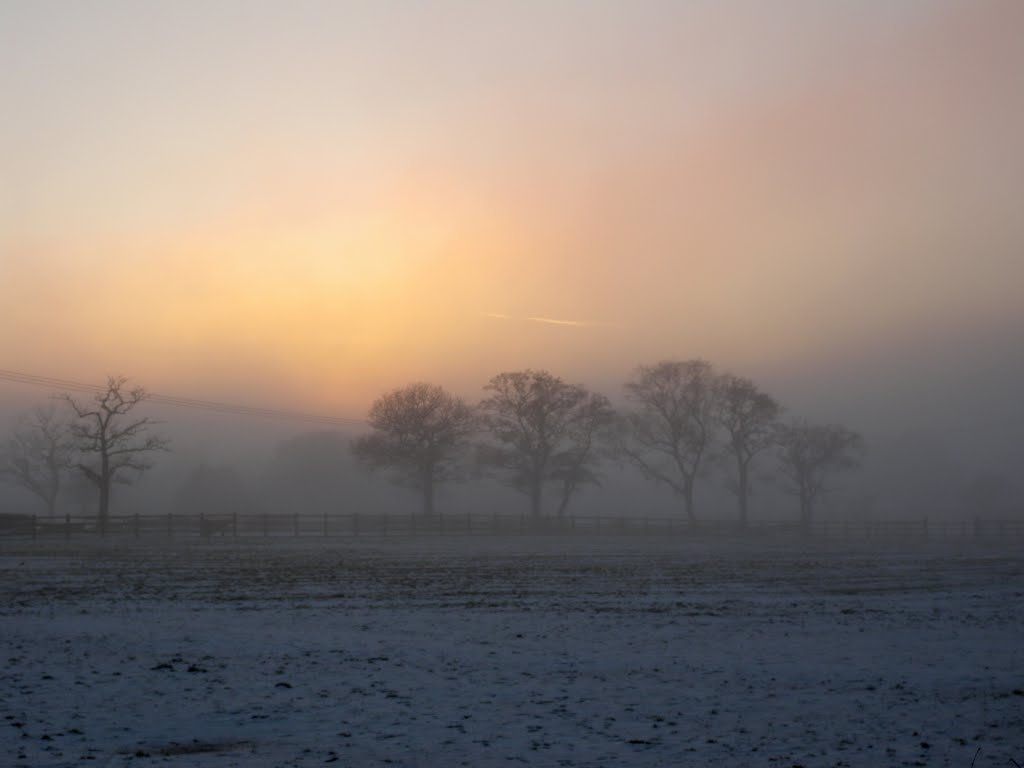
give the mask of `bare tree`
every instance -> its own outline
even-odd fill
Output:
[[[715,383],[714,409],[715,419],[725,432],[726,452],[734,463],[735,474],[730,477],[730,488],[737,497],[740,524],[745,527],[748,522],[748,501],[750,493],[750,475],[755,457],[775,444],[777,436],[777,424],[782,408],[774,398],[759,389],[751,380],[726,373],[719,376]]]
[[[666,485],[683,498],[685,512],[690,523],[695,523],[694,492],[695,483],[711,450],[715,434],[714,406],[715,400],[715,374],[710,363],[702,359],[692,359],[684,361],[663,361],[651,366],[640,366],[625,386],[627,400],[635,406],[626,416],[626,425],[620,446],[621,453],[649,479]]]
[[[54,404],[43,407],[38,407],[20,417],[0,462],[0,477],[27,490],[44,502],[49,516],[54,516],[63,478],[71,468],[75,454],[75,446],[68,419],[62,416]]]
[[[817,425],[798,420],[780,428],[778,440],[780,465],[787,489],[799,499],[801,524],[807,528],[811,524],[816,503],[828,491],[826,484],[828,477],[837,472],[858,467],[864,455],[864,445],[862,437],[854,431],[840,425]]]
[[[471,407],[439,386],[423,383],[415,383],[383,395],[374,402],[369,413],[369,421],[375,432],[355,439],[352,450],[360,461],[372,468],[389,468],[395,470],[400,482],[408,483],[421,492],[424,515],[433,515],[436,484],[457,478],[460,463],[476,428],[475,416]]]
[[[601,486],[600,463],[613,453],[613,432],[617,414],[606,397],[596,393],[588,393],[584,399],[575,410],[567,425],[567,448],[552,457],[551,478],[558,486],[560,495],[557,514],[563,517],[573,496],[586,484]]]
[[[158,423],[147,417],[135,417],[133,412],[148,396],[142,387],[129,388],[127,377],[109,375],[105,389],[97,393],[91,400],[83,401],[68,394],[61,395],[60,399],[68,403],[76,418],[71,427],[79,457],[76,466],[98,490],[98,521],[101,531],[106,531],[109,514],[109,505],[113,483],[130,484],[154,465],[151,453],[168,450],[169,442],[164,436],[151,433],[151,428]]]
[[[545,484],[556,482],[560,490],[559,513],[564,514],[571,498],[585,483],[596,483],[599,478],[597,469],[602,457],[600,446],[603,431],[613,423],[613,410],[605,397],[590,392],[581,385],[570,384],[548,372],[527,369],[522,371],[504,372],[492,378],[484,389],[491,394],[480,404],[483,423],[497,442],[481,449],[482,461],[498,468],[510,486],[528,495],[533,517],[541,515]]]

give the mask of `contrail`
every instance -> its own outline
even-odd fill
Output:
[[[506,320],[519,320],[523,321],[556,325],[575,327],[620,327],[619,324],[610,322],[598,322],[531,316],[520,318],[500,313],[483,313],[483,316],[488,318]]]
[[[525,320],[533,322],[567,326],[582,327],[614,327],[618,324],[609,322],[597,322],[559,319],[540,317],[526,317]]]

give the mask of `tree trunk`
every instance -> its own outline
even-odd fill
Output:
[[[571,490],[564,490],[557,510],[558,517],[564,517],[571,497]]]
[[[746,528],[748,524],[748,473],[746,464],[741,462],[738,467],[738,483],[737,492],[739,515],[739,522],[741,527]]]
[[[532,478],[531,483],[530,493],[531,515],[535,518],[540,517],[542,507],[543,485],[543,481],[542,476],[538,473]]]
[[[103,478],[99,484],[98,526],[101,534],[106,534],[109,516],[110,482],[109,478]]]
[[[99,497],[98,524],[101,534],[106,534],[109,516],[109,507],[111,487],[113,478],[113,473],[110,468],[110,461],[107,444],[103,443],[102,447],[100,469],[98,476]]]
[[[434,516],[434,477],[433,468],[431,467],[423,472],[422,490],[423,496],[422,500],[423,504],[423,514],[428,517]]]
[[[683,492],[684,500],[684,507],[689,525],[694,526],[696,522],[694,502],[693,494],[694,490],[694,482],[692,477],[687,477],[684,481],[684,488]]]
[[[805,531],[810,531],[813,514],[813,499],[809,494],[801,493],[800,498],[800,522]]]

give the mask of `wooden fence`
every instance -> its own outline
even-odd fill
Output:
[[[703,537],[805,535],[831,539],[1024,538],[1024,518],[996,520],[979,519],[951,521],[907,520],[845,521],[819,520],[806,527],[792,521],[756,521],[742,527],[730,521],[701,521],[690,523],[678,517],[654,517],[582,515],[534,518],[527,515],[472,513],[435,515],[271,513],[248,514],[192,514],[170,513],[159,515],[111,515],[102,526],[95,516],[67,515],[54,517],[31,515],[0,515],[0,537],[44,539],[118,538],[122,539],[334,537],[394,537],[490,535],[630,535]]]

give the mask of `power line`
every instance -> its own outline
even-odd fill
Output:
[[[275,419],[336,426],[364,426],[366,421],[349,417],[336,417],[282,409],[278,409],[147,392],[146,400],[152,403],[184,408],[239,416]],[[25,384],[36,387],[66,391],[97,393],[106,391],[106,386],[71,380],[38,375],[20,371],[0,369],[0,381]]]

